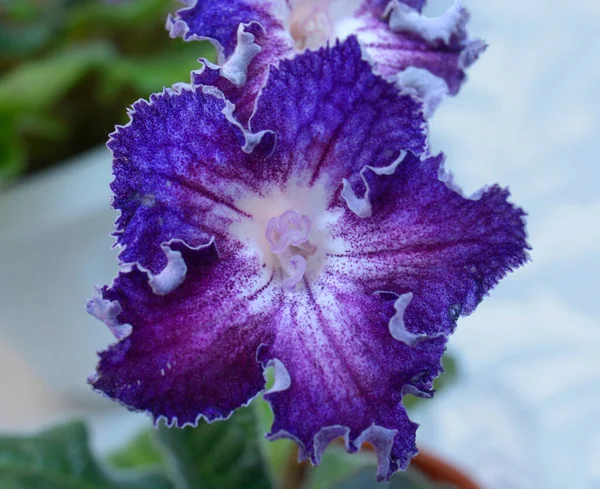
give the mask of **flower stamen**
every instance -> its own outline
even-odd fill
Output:
[[[310,232],[312,225],[310,218],[306,216],[302,216],[295,210],[288,210],[278,217],[273,217],[268,220],[267,224],[266,237],[274,254],[280,254],[290,245],[298,247],[308,240],[308,235]]]
[[[290,265],[294,266],[294,270],[292,275],[283,280],[282,285],[284,289],[290,291],[294,289],[297,283],[301,281],[303,277],[307,267],[307,261],[303,256],[299,255],[294,255],[290,260]]]
[[[307,268],[307,259],[316,253],[317,248],[307,240],[312,227],[312,222],[308,216],[302,215],[297,211],[292,209],[285,212],[277,217],[273,217],[268,220],[265,236],[270,246],[271,252],[277,256],[280,266],[289,276],[283,280],[282,285],[285,290],[293,290],[296,284],[302,280]]]

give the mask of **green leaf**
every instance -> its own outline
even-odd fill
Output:
[[[374,453],[363,450],[357,453],[352,454],[348,454],[342,446],[334,443],[328,447],[323,456],[321,465],[316,467],[312,467],[307,478],[306,489],[330,489],[335,485],[354,476],[364,470],[369,473],[371,481],[375,481],[376,469],[376,458]],[[382,489],[381,485],[378,489]]]
[[[451,489],[450,485],[431,482],[421,473],[409,467],[409,471],[396,473],[391,479],[390,483],[384,487],[388,489]],[[342,482],[334,486],[329,486],[333,489],[382,489],[382,484],[376,482],[375,475],[375,466],[369,468],[365,468],[354,474],[349,478]]]
[[[0,113],[0,191],[2,185],[21,172],[25,165],[25,151],[19,139],[15,135],[15,120],[11,117],[2,117]]]
[[[174,487],[165,476],[159,473],[110,472],[100,467],[89,450],[87,429],[82,422],[74,422],[28,437],[0,437],[0,488],[7,489],[170,489]]]
[[[297,457],[297,444],[291,440],[287,439],[281,439],[274,441],[269,441],[262,435],[269,432],[273,422],[273,413],[267,401],[261,396],[253,400],[251,407],[254,409],[257,420],[258,431],[261,435],[258,439],[259,444],[264,455],[268,468],[269,474],[277,487],[281,487],[289,462]],[[271,387],[274,377],[271,368],[267,372],[268,380],[267,389]]]
[[[18,59],[25,56],[31,56],[45,44],[50,38],[53,33],[52,26],[42,22],[31,22],[24,26],[16,26],[6,25],[0,22],[0,62],[9,59]]]
[[[0,140],[0,192],[3,185],[22,172],[25,167],[25,151],[19,143],[15,141],[13,142],[9,141],[5,142]]]
[[[15,20],[19,21],[28,20],[34,18],[40,9],[33,0],[0,0],[0,6],[4,11],[5,15],[11,20]]]
[[[113,58],[114,54],[110,46],[103,43],[93,43],[88,45],[76,46],[56,53],[43,59],[33,61],[23,64],[4,75],[0,81],[0,114],[13,112],[18,113],[22,111],[41,111],[60,98],[88,72],[93,68],[101,66]]]
[[[113,466],[122,469],[157,468],[166,468],[166,462],[155,438],[156,430],[151,429],[143,431],[133,438],[127,445],[112,453],[108,457],[108,462]]]
[[[154,92],[159,92],[162,88],[171,86],[177,82],[190,82],[190,71],[199,69],[201,65],[197,60],[201,57],[212,59],[216,58],[212,45],[207,42],[196,42],[178,46],[150,56],[141,57],[136,59],[121,57],[106,67],[104,89],[108,94],[117,92],[125,86],[133,88],[136,93],[146,96]]]
[[[201,421],[196,428],[188,427],[181,429],[161,426],[158,431],[158,438],[169,455],[175,474],[182,484],[189,489],[268,489],[272,487],[262,456],[257,437],[256,419],[252,408],[241,408],[234,413],[232,417],[225,421],[216,421],[210,424]]]
[[[86,33],[90,31],[96,33],[126,29],[138,32],[142,30],[150,24],[160,21],[163,25],[168,12],[175,8],[176,4],[167,0],[132,0],[113,2],[96,0],[88,2],[84,2],[71,8],[66,30],[71,34],[76,33]]]

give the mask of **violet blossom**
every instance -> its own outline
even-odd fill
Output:
[[[306,49],[314,49],[355,34],[378,72],[404,90],[413,92],[425,102],[425,109],[428,116],[432,113],[446,94],[456,94],[465,78],[465,69],[474,63],[486,46],[482,40],[469,38],[466,27],[469,19],[469,13],[458,0],[441,17],[429,18],[420,13],[426,0],[233,0],[218,2],[203,0],[179,0],[187,5],[168,18],[167,27],[172,37],[181,37],[185,40],[209,40],[218,48],[219,66],[204,61],[206,68],[196,83],[216,84],[215,77],[220,76],[220,88],[237,107],[236,117],[244,123],[252,112],[256,96],[266,79],[269,66]]]
[[[447,340],[459,316],[471,313],[492,287],[508,272],[528,260],[523,211],[508,202],[508,191],[494,185],[471,197],[463,196],[443,167],[444,157],[426,153],[425,120],[420,102],[373,72],[354,36],[344,42],[298,55],[272,68],[247,127],[233,119],[233,106],[214,86],[179,86],[133,104],[130,122],[113,133],[108,144],[114,155],[114,207],[120,211],[116,233],[123,268],[114,282],[88,303],[89,312],[108,324],[118,341],[100,354],[100,363],[90,381],[94,389],[134,410],[142,411],[170,426],[196,425],[200,419],[221,420],[265,390],[265,368],[274,367],[275,384],[264,394],[276,416],[268,439],[289,438],[297,442],[302,456],[317,464],[330,441],[342,435],[349,453],[368,441],[377,449],[379,480],[405,468],[416,452],[416,424],[409,419],[401,401],[406,394],[430,397]]]

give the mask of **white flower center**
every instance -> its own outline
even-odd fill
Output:
[[[328,41],[333,42],[336,38],[342,41],[352,34],[356,33],[361,24],[355,14],[360,10],[361,0],[290,0],[291,10],[284,15],[286,25],[298,51],[302,51],[306,49],[315,49],[325,45]]]
[[[283,280],[282,285],[286,290],[293,290],[297,284],[303,279],[307,266],[307,259],[316,253],[317,247],[309,242],[308,238],[312,225],[310,218],[293,209],[285,212],[278,217],[273,217],[268,220],[265,236],[270,245],[271,252],[277,256],[281,267],[288,277]]]
[[[318,2],[314,0],[304,0],[296,4],[293,9],[290,24],[290,32],[295,42],[296,48],[300,50],[317,48],[326,43],[333,35],[334,31],[334,27],[329,8],[330,1]]]
[[[297,186],[291,183],[289,187],[282,190],[276,189],[264,196],[256,195],[236,201],[236,206],[252,216],[252,218],[231,224],[230,230],[246,247],[247,252],[253,255],[257,254],[263,265],[265,283],[272,276],[288,292],[300,289],[304,280],[311,282],[316,279],[325,264],[326,254],[333,251],[335,247],[328,229],[329,223],[338,217],[326,209],[326,193],[324,187],[318,184],[310,188]]]

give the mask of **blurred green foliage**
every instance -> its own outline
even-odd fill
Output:
[[[262,435],[256,422],[256,411],[251,408],[240,408],[227,420],[208,424],[201,420],[196,428],[189,427],[182,429],[161,427],[144,431],[125,446],[109,456],[108,460],[96,457],[90,449],[88,430],[83,422],[75,421],[54,427],[35,435],[0,437],[0,489],[256,489],[376,489],[383,486],[392,489],[451,489],[447,486],[433,483],[411,466],[408,471],[395,474],[388,486],[375,482],[376,459],[373,453],[366,451],[349,456],[337,442],[326,451],[321,466],[298,465],[294,456],[287,458],[281,466],[275,468],[280,477],[273,478],[267,469],[267,461],[259,445]],[[289,467],[298,467],[290,474]],[[302,475],[296,479],[289,475]]]
[[[106,470],[103,464],[98,462],[91,452],[89,446],[87,429],[82,422],[74,422],[53,428],[37,435],[22,437],[0,437],[0,487],[5,489],[174,489],[175,486],[168,477],[159,470],[136,470],[122,471]]]
[[[105,141],[115,124],[127,122],[125,107],[141,97],[145,97],[177,82],[189,82],[190,71],[199,67],[197,59],[201,57],[214,58],[214,50],[209,43],[187,43],[169,38],[164,26],[167,13],[175,10],[179,4],[172,0],[129,0],[125,1],[89,0],[0,0],[0,181],[54,164]]]
[[[148,473],[168,473],[179,489],[305,489],[376,489],[382,487],[390,489],[451,489],[447,484],[434,483],[412,466],[405,472],[396,473],[389,484],[377,483],[375,479],[377,460],[373,451],[365,450],[349,455],[341,443],[332,443],[323,455],[322,463],[318,466],[297,463],[297,445],[289,440],[266,441],[263,435],[266,402],[255,399],[252,407],[239,408],[230,419],[209,424],[201,420],[196,428],[187,427],[183,429],[161,427],[157,430],[143,431],[128,444],[110,455],[108,460],[112,466],[121,469],[138,469]],[[280,455],[273,458],[275,451]]]
[[[274,489],[267,470],[267,465],[259,446],[259,434],[255,413],[251,407],[237,409],[227,421],[218,421],[211,423],[200,421],[197,427],[167,428],[163,423],[155,433],[159,443],[170,462],[171,473],[182,489]]]

